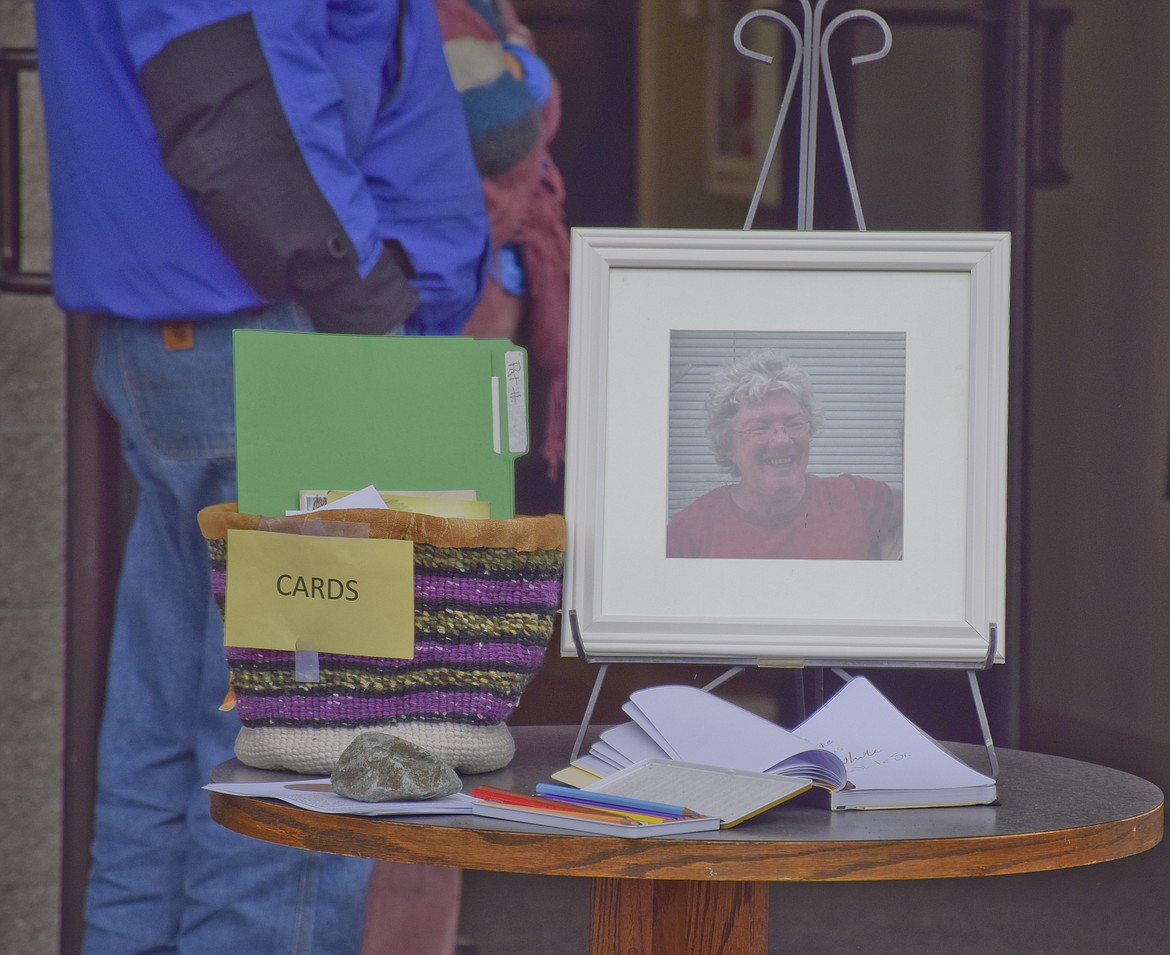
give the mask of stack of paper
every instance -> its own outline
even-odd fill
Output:
[[[807,779],[831,791],[846,785],[846,770],[839,756],[816,747],[808,740],[719,697],[694,687],[671,685],[635,691],[622,709],[634,720],[603,731],[600,740],[575,765],[602,778],[644,759],[670,759],[737,770]]]
[[[341,796],[333,792],[330,778],[271,782],[229,783],[211,783],[204,786],[206,790],[232,795],[279,799],[300,808],[323,813],[371,816],[448,814],[469,814],[472,810],[472,797],[459,792],[450,796],[424,800],[377,802],[365,802]]]

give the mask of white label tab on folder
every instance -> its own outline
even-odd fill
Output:
[[[521,350],[505,352],[505,394],[509,451],[513,453],[526,453],[529,447],[525,363],[525,352]]]

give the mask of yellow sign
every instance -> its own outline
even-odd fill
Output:
[[[225,624],[225,643],[230,646],[279,650],[304,650],[411,660],[414,654],[413,547],[410,541],[312,536],[229,529]]]

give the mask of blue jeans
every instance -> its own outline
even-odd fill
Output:
[[[86,955],[149,953],[358,953],[370,862],[267,844],[226,830],[210,820],[205,783],[213,766],[230,758],[239,723],[234,713],[218,711],[228,685],[221,623],[210,595],[208,556],[195,516],[202,506],[236,499],[231,334],[235,326],[309,330],[308,320],[298,309],[288,306],[194,323],[194,348],[167,352],[158,325],[111,318],[99,329],[94,370],[95,390],[120,424],[124,456],[138,483],[138,504],[126,548],[119,587],[100,743],[93,858],[87,896]]]

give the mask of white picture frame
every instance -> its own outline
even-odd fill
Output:
[[[881,233],[576,229],[572,236],[571,296],[565,509],[568,537],[563,595],[562,653],[576,655],[575,634],[589,658],[707,659],[769,665],[905,665],[974,666],[1005,660],[1007,405],[1010,237],[1004,233]],[[802,331],[847,337],[875,332],[905,337],[903,550],[897,560],[806,560],[684,559],[666,557],[671,336],[696,330],[770,336]]]

